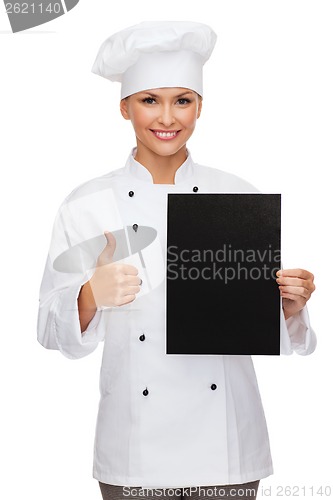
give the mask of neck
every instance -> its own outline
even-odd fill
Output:
[[[138,144],[135,160],[142,164],[150,173],[152,175],[154,184],[174,184],[176,171],[185,161],[187,157],[186,146],[183,147],[173,155],[163,156],[157,154],[152,151],[146,151],[139,147]]]

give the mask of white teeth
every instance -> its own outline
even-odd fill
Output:
[[[159,137],[165,138],[168,137],[173,137],[177,134],[176,130],[175,132],[157,132],[156,130],[155,134]]]

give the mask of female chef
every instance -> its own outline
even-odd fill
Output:
[[[154,489],[153,496],[171,496],[255,498],[260,478],[273,474],[268,435],[251,356],[171,356],[165,354],[165,297],[166,211],[168,193],[211,193],[256,192],[255,188],[237,176],[195,164],[185,145],[193,132],[202,107],[202,70],[214,47],[216,35],[207,25],[188,22],[148,22],[123,30],[104,41],[91,71],[112,81],[121,81],[121,114],[133,124],[137,143],[124,166],[80,186],[65,199],[56,218],[49,254],[41,287],[38,332],[39,342],[47,348],[60,350],[65,356],[75,359],[90,354],[104,340],[100,385],[101,394],[95,440],[93,475],[99,482],[103,498],[132,497],[139,496],[139,488]],[[281,327],[281,353],[309,354],[315,349],[316,338],[309,324],[306,303],[314,289],[313,276],[304,269],[281,270],[277,280],[283,303]]]

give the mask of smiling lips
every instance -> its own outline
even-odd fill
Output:
[[[170,140],[174,138],[178,135],[179,131],[177,130],[166,131],[160,130],[151,130],[152,132],[155,136],[156,137],[161,140]]]

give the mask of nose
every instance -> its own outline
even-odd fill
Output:
[[[161,106],[160,111],[159,123],[162,124],[166,127],[168,127],[174,123],[175,123],[175,118],[173,114],[173,111],[172,106],[166,104],[166,105]]]

